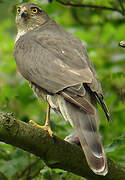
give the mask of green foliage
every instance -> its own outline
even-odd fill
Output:
[[[124,127],[125,108],[125,50],[118,46],[119,42],[124,39],[125,26],[124,22],[125,18],[122,14],[114,11],[106,11],[88,8],[77,8],[69,6],[63,6],[57,2],[49,3],[44,0],[32,0],[31,2],[37,3],[43,7],[48,14],[66,29],[71,32],[84,42],[85,44],[90,58],[94,64],[98,75],[103,87],[105,100],[110,111],[113,122],[107,123],[106,122],[104,114],[100,107],[99,113],[101,122],[100,125],[100,130],[105,147],[106,147],[107,155],[119,163],[125,164],[125,125]],[[16,34],[16,28],[14,20],[16,10],[15,8],[18,3],[23,1],[17,0],[10,1],[8,0],[3,0],[0,4],[1,9],[0,14],[0,23],[1,21],[0,30],[0,111],[7,112],[14,112],[16,116],[23,121],[28,122],[31,118],[40,124],[44,123],[46,104],[45,102],[38,102],[27,82],[18,74],[13,55],[14,41]],[[0,172],[4,173],[9,180],[15,180],[18,174],[27,168],[27,166],[36,160],[36,157],[28,153],[6,144],[0,142]],[[43,169],[30,179],[37,180],[57,180],[82,180],[83,178],[78,177],[70,173],[59,170],[52,170],[48,168],[42,163],[35,167]],[[56,135],[62,138],[69,134],[73,131],[69,124],[53,112],[51,114],[51,121],[53,130]],[[115,7],[120,8],[118,1],[83,0],[75,1],[71,1],[75,3],[93,4],[102,6]],[[26,179],[26,176],[22,177],[18,179]]]
[[[106,151],[109,157],[110,157],[117,162],[119,162],[124,165],[125,165],[125,155],[124,157],[125,153],[124,155],[125,151],[124,153],[125,149],[125,135],[123,135],[119,137],[115,139],[114,139],[112,143],[108,145],[108,148],[107,146]]]

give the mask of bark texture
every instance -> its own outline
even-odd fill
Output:
[[[70,144],[59,138],[55,136],[51,138],[47,132],[43,130],[33,126],[30,124],[25,123],[16,119],[12,113],[8,113],[6,114],[0,113],[0,141],[7,143],[20,148],[26,151],[30,152],[39,157],[51,168],[59,168],[64,170],[69,171],[80,176],[84,177],[89,180],[114,180],[118,179],[121,180],[125,180],[125,167],[120,166],[122,165],[117,164],[110,159],[108,159],[108,162],[109,172],[105,177],[96,175],[90,170],[86,162],[84,154],[81,148],[75,145]]]

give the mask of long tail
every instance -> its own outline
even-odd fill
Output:
[[[58,98],[58,102],[59,108],[61,113],[65,119],[66,120],[68,120],[75,129],[78,136],[79,137],[82,148],[86,157],[86,159],[90,168],[91,168],[94,173],[101,175],[106,175],[108,171],[106,159],[101,140],[98,129],[97,122],[97,115],[93,115],[85,113],[85,112],[76,106],[65,100],[63,97],[59,96]]]

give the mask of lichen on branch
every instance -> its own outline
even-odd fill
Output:
[[[125,168],[109,159],[108,158],[109,173],[104,177],[96,175],[90,170],[85,159],[84,153],[83,152],[81,148],[75,145],[73,145],[55,136],[53,137],[49,136],[49,134],[45,131],[36,127],[18,120],[15,117],[12,113],[0,113],[0,141],[7,143],[20,148],[35,155],[39,157],[51,168],[59,168],[73,173],[86,178],[89,180],[114,180],[118,179],[123,180],[125,179]]]

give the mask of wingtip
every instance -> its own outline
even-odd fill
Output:
[[[111,117],[109,113],[108,109],[103,99],[103,96],[100,94],[95,93],[95,94],[99,101],[101,106],[105,113],[106,117],[109,123],[110,120],[111,122]]]
[[[109,123],[111,120],[112,120],[110,115],[107,111],[106,114],[106,116]]]

